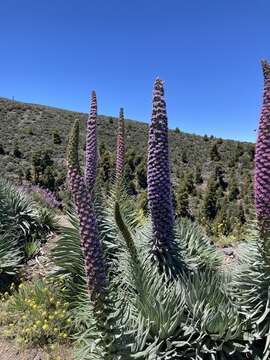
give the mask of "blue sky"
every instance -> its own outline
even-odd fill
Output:
[[[148,122],[151,115],[152,83],[157,75],[165,81],[169,123],[171,128],[178,127],[184,131],[200,134],[212,134],[220,137],[254,141],[260,108],[263,82],[260,65],[260,58],[270,58],[270,28],[269,24],[270,0],[47,0],[1,1],[0,14],[1,53],[0,64],[0,96],[13,97],[18,100],[43,104],[80,111],[88,111],[88,93],[96,88],[100,114],[117,115],[119,107],[123,106],[127,117]]]

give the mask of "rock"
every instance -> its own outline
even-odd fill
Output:
[[[225,247],[222,249],[225,255],[228,256],[234,256],[234,251],[233,247]]]

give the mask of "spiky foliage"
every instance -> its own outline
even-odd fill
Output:
[[[89,116],[87,122],[86,148],[85,161],[85,182],[88,189],[92,190],[95,183],[97,171],[97,132],[96,128],[97,116],[97,102],[96,95],[95,91],[92,91],[91,104]]]
[[[145,229],[139,232],[132,220],[132,211],[129,206],[123,204],[120,208],[120,213],[115,214],[113,206],[106,207],[106,212],[97,211],[99,227],[101,231],[106,253],[111,262],[110,271],[110,293],[113,294],[115,307],[111,315],[114,320],[114,328],[118,328],[115,352],[111,359],[201,359],[211,360],[230,359],[253,359],[249,355],[249,341],[244,339],[246,324],[237,306],[234,307],[228,288],[229,279],[213,271],[214,267],[209,271],[194,274],[172,282],[165,274],[161,275],[158,268],[153,263],[147,252],[148,237],[145,233]],[[82,268],[79,264],[83,261],[79,248],[79,237],[78,220],[74,219],[77,229],[68,228],[64,229],[65,245],[58,253],[62,268],[61,275],[73,274],[68,285],[70,295],[80,293],[75,309],[78,332],[76,339],[77,353],[78,359],[102,359],[102,350],[98,340],[99,335],[92,305],[77,284],[81,281],[80,276],[76,277],[76,272],[83,275]],[[183,235],[182,243],[187,242],[186,248],[189,248],[189,236],[194,237],[193,231],[197,229],[188,227],[187,231],[182,230]],[[192,244],[190,261],[195,259],[197,252]],[[115,216],[118,218],[116,223],[111,221]],[[112,251],[115,258],[109,258]],[[192,268],[196,269],[197,265],[193,264]],[[183,222],[182,227],[189,225]]]
[[[171,190],[168,148],[168,128],[163,86],[159,79],[155,82],[152,121],[149,131],[148,182],[150,218],[139,224],[134,213],[134,207],[119,184],[114,188],[109,200],[103,199],[95,204],[80,172],[78,157],[78,122],[73,125],[68,148],[68,171],[69,185],[74,197],[77,215],[73,216],[74,229],[64,229],[64,235],[54,251],[56,261],[60,267],[60,272],[68,278],[68,288],[76,291],[79,295],[74,303],[77,318],[79,359],[108,359],[112,360],[133,359],[159,360],[192,359],[196,360],[255,359],[251,344],[255,337],[245,336],[249,328],[249,322],[244,309],[238,305],[238,294],[231,290],[233,281],[219,269],[222,259],[196,225],[186,221],[174,225]],[[85,284],[88,280],[90,297],[85,296]],[[162,272],[160,265],[168,270]],[[153,252],[158,261],[153,261]],[[85,267],[85,273],[81,270]]]
[[[125,158],[125,130],[124,117],[124,113],[123,108],[120,109],[118,125],[117,139],[116,160],[116,181],[119,182],[122,180],[124,170]]]
[[[18,240],[14,233],[0,233],[0,290],[4,284],[1,283],[1,275],[4,274],[15,275],[18,271],[20,267],[23,257],[22,246],[18,244]]]
[[[264,76],[264,86],[263,101],[256,145],[255,164],[255,199],[257,216],[261,226],[261,231],[268,233],[270,214],[270,163],[269,159],[270,149],[270,66],[266,61],[262,61],[263,72]]]
[[[183,254],[183,257],[187,265],[194,271],[205,269],[213,270],[218,269],[222,265],[223,257],[221,253],[215,246],[211,244],[209,240],[204,234],[202,230],[199,225],[187,219],[181,219],[176,223],[175,228],[175,239],[177,243]]]
[[[156,79],[154,86],[153,99],[152,118],[149,130],[148,149],[147,177],[148,189],[148,203],[152,222],[153,232],[153,240],[152,252],[160,259],[165,258],[170,254],[172,246],[174,220],[172,200],[169,159],[168,138],[168,126],[166,108],[166,104],[164,98],[164,92],[163,83],[160,79]]]
[[[4,180],[0,180],[0,233],[4,234],[11,231],[18,238],[18,242],[24,243],[31,240],[32,238],[36,238],[43,240],[45,235],[54,229],[56,225],[54,219],[54,215],[47,210],[38,206],[23,192],[10,183]]]
[[[234,300],[237,306],[241,306],[241,311],[249,324],[249,335],[255,343],[254,344],[256,352],[264,360],[268,360],[270,353],[270,348],[269,346],[270,340],[270,269],[269,256],[265,250],[264,243],[264,239],[260,235],[260,230],[255,224],[250,229],[248,236],[249,242],[242,245],[239,249],[240,258],[238,266],[232,269],[232,290],[234,294]]]
[[[50,232],[55,229],[56,225],[53,215],[46,209],[39,207],[23,192],[10,183],[4,180],[0,180],[0,279],[0,289],[6,286],[10,279],[7,275],[16,275],[24,262],[30,258],[33,254],[29,251],[31,244],[35,243],[37,252],[40,249],[41,243],[46,240],[46,235]]]
[[[56,267],[53,272],[53,275],[63,277],[65,284],[66,290],[64,295],[70,303],[74,306],[80,301],[81,297],[86,297],[87,293],[87,285],[84,264],[84,260],[82,250],[80,244],[80,239],[79,220],[75,212],[72,208],[67,214],[68,225],[60,227],[61,235],[56,245],[51,252],[51,257]]]
[[[200,360],[210,360],[233,359],[238,360],[243,359],[254,359],[255,357],[251,348],[251,339],[249,339],[247,332],[247,324],[241,312],[241,308],[234,305],[232,301],[232,295],[229,290],[229,284],[230,278],[224,275],[212,271],[210,272],[201,272],[194,275],[186,280],[186,305],[189,313],[188,320],[189,328],[191,336],[190,341],[191,345],[187,359]]]
[[[21,241],[24,242],[28,240],[32,236],[33,232],[38,232],[39,230],[37,213],[34,207],[32,200],[19,190],[18,190],[12,185],[4,180],[0,180],[0,232],[4,233],[12,228],[15,233],[18,232]]]

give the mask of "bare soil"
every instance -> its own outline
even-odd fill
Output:
[[[57,352],[57,354],[50,353],[44,349],[40,348],[31,348],[23,350],[19,350],[16,345],[9,341],[0,338],[0,360],[57,360],[74,360],[72,355],[72,351],[69,347],[65,346],[61,346]]]

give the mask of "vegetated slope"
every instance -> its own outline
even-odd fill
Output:
[[[221,208],[226,210],[244,204],[244,214],[245,216],[251,201],[251,172],[253,168],[254,144],[245,142],[218,139],[211,136],[201,136],[185,133],[176,129],[169,132],[171,154],[172,174],[177,212],[180,212],[182,216],[200,216],[202,221],[214,221],[220,213]],[[31,173],[33,166],[33,154],[40,150],[44,151],[48,148],[55,169],[59,178],[65,179],[65,164],[64,160],[67,136],[75,118],[79,118],[84,129],[88,114],[75,112],[40,105],[24,103],[3,98],[0,99],[0,175],[12,179],[24,178],[27,172]],[[142,178],[145,174],[145,166],[148,135],[148,124],[136,121],[126,120],[126,140],[128,149],[127,162],[127,174],[132,183],[133,193],[140,193],[144,189]],[[100,115],[98,119],[98,137],[102,163],[106,172],[106,167],[113,167],[117,125],[117,119],[113,117]],[[81,156],[85,145],[84,131],[81,131]],[[211,176],[216,185],[211,187]],[[214,200],[216,209],[210,209]],[[224,214],[224,218],[231,216]],[[107,176],[103,176],[104,181]],[[209,202],[206,197],[210,197]],[[234,216],[238,216],[235,212]]]

